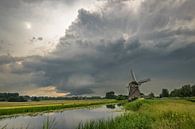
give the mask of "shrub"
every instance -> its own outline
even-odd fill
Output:
[[[125,105],[125,109],[134,111],[138,111],[143,104],[145,100],[138,100],[131,102]]]

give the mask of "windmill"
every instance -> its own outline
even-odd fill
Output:
[[[151,80],[151,79],[148,78],[148,79],[137,81],[134,73],[132,69],[131,69],[130,73],[132,78],[132,81],[129,82],[129,86],[127,87],[129,91],[128,100],[131,101],[136,99],[142,96],[141,95],[139,88],[142,84],[147,82]]]

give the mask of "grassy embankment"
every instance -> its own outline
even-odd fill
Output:
[[[99,100],[69,100],[61,101],[63,100],[55,101],[48,101],[30,102],[0,102],[0,116],[5,115],[9,115],[23,113],[39,112],[46,111],[58,110],[68,108],[85,107],[87,106],[98,105],[110,103],[113,103],[117,101],[115,100],[110,100],[103,99]]]
[[[87,123],[79,125],[78,129],[195,129],[195,103],[190,101],[184,100],[165,99],[161,100],[157,99],[159,100],[139,100],[129,103],[125,103],[124,107],[127,111],[125,114],[116,118],[107,120],[91,121]]]

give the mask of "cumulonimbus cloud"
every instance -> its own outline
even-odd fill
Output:
[[[22,63],[23,69],[34,74],[32,76],[41,75],[39,79],[35,78],[32,81],[33,84],[39,86],[56,86],[56,90],[69,92],[75,95],[95,93],[98,91],[105,91],[105,89],[119,89],[119,85],[128,80],[128,70],[130,66],[136,69],[141,73],[147,73],[150,77],[166,78],[167,75],[179,79],[190,79],[195,77],[195,71],[193,71],[195,63],[195,43],[194,45],[195,37],[195,18],[194,14],[195,10],[195,0],[186,0],[182,1],[178,0],[168,0],[164,1],[146,0],[141,3],[139,8],[135,13],[128,3],[107,3],[97,10],[95,11],[90,11],[82,9],[78,11],[78,16],[66,32],[65,36],[61,38],[55,50],[51,53],[44,57],[29,57]]]

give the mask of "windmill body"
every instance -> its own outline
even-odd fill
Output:
[[[131,71],[130,74],[131,72],[132,81],[129,82],[128,90],[129,90],[128,100],[131,101],[141,97],[141,94],[139,88],[142,84],[147,82],[151,80],[149,79],[147,79],[139,81],[136,80],[135,75],[131,69]]]

